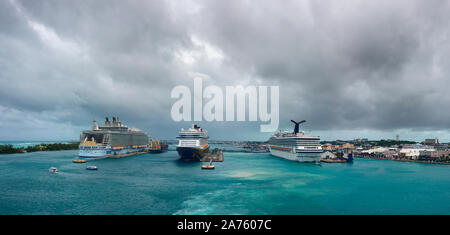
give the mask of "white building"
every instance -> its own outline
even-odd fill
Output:
[[[325,152],[324,152],[320,154],[322,160],[323,159],[336,159],[337,157],[336,155],[328,151],[327,151]]]
[[[402,156],[404,153],[405,157],[407,157],[413,160],[417,160],[419,157],[421,151],[436,151],[433,149],[403,149],[399,151]]]
[[[371,154],[374,153],[382,153],[390,150],[388,149],[390,148],[381,147],[377,147],[379,148],[370,149],[361,151],[361,153]]]

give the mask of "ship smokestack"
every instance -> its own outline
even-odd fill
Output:
[[[91,129],[95,130],[99,130],[98,124],[97,123],[95,119],[93,122],[93,128]]]
[[[111,126],[111,124],[108,117],[106,117],[105,120],[105,126]]]
[[[122,127],[122,125],[119,119],[119,117],[116,117],[117,125],[120,127]]]
[[[112,121],[112,126],[117,127],[118,125],[116,117],[112,117],[113,123]]]
[[[293,122],[295,124],[294,133],[295,134],[297,134],[299,131],[299,124],[306,122],[306,120],[303,120],[299,122],[297,122],[293,120],[290,121]]]

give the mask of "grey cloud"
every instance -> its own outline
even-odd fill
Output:
[[[428,82],[435,74],[430,73],[430,66],[437,66],[441,69],[448,71],[448,63],[443,61],[436,65],[435,57],[443,58],[448,52],[448,25],[442,22],[450,9],[448,2],[401,1],[389,2],[346,1],[337,3],[332,1],[298,1],[275,5],[268,1],[259,1],[246,6],[238,1],[211,3],[207,9],[209,18],[205,21],[204,32],[212,42],[225,50],[243,68],[255,68],[257,74],[267,80],[278,80],[285,92],[281,99],[284,103],[282,113],[292,111],[315,122],[314,127],[321,129],[359,128],[364,127],[388,129],[397,128],[448,128],[449,113],[440,111],[442,107],[448,106],[449,98],[446,86],[450,83],[448,77],[435,78],[436,82]],[[440,94],[438,99],[427,99],[429,94]],[[303,107],[294,106],[296,100],[302,100]],[[363,84],[362,89],[352,89],[355,85]],[[359,96],[367,97],[359,101]]]

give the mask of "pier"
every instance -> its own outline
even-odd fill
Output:
[[[331,163],[345,163],[349,161],[342,159],[341,159],[321,159],[320,162]]]
[[[202,158],[199,160],[202,162],[208,162],[212,160],[214,162],[222,162],[224,161],[223,154],[222,150],[216,149],[213,150],[213,151],[207,154]]]
[[[121,158],[133,156],[142,154],[146,154],[148,152],[133,152],[125,154],[109,155],[106,157],[104,158]]]

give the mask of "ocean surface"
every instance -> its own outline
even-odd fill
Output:
[[[177,153],[173,151],[161,154],[146,154],[120,159],[105,159],[88,162],[88,165],[95,165],[99,168],[98,172],[85,170],[86,164],[75,164],[71,161],[77,158],[77,151],[68,151],[42,152],[0,155],[0,214],[450,214],[450,166],[378,160],[356,159],[353,164],[339,163],[318,165],[292,162],[265,154],[224,152],[224,162],[215,163],[216,170],[200,170],[201,163],[183,163],[178,161]],[[52,165],[61,171],[57,174],[52,174],[47,171]]]

